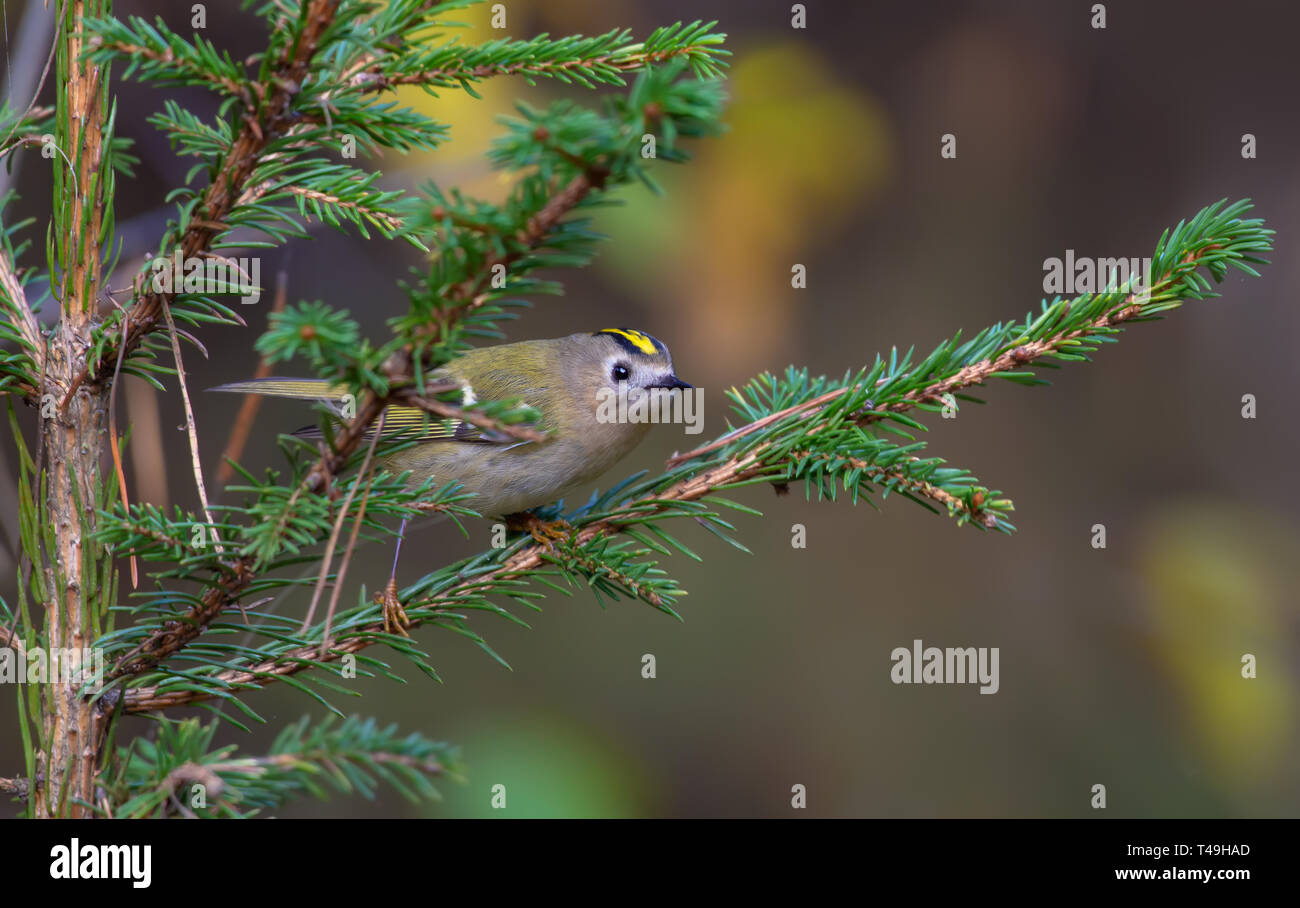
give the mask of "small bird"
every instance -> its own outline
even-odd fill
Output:
[[[454,481],[475,497],[466,503],[487,517],[517,514],[554,501],[598,477],[633,450],[646,435],[650,423],[602,419],[602,404],[613,394],[624,393],[630,409],[642,394],[693,387],[676,376],[668,348],[659,340],[638,330],[613,328],[552,339],[527,341],[473,349],[430,374],[430,380],[454,382],[462,387],[461,407],[484,401],[519,398],[542,414],[535,427],[549,434],[544,442],[530,442],[484,432],[469,423],[430,418],[419,408],[389,405],[383,433],[413,432],[418,443],[389,455],[384,466],[392,472],[411,471],[410,483],[415,486],[432,476],[435,487]],[[266,378],[222,385],[211,390],[329,401],[338,399],[347,390],[324,379]],[[306,429],[301,434],[319,434],[319,429]]]
[[[471,350],[430,374],[431,381],[452,381],[462,387],[461,407],[479,402],[518,398],[541,413],[535,428],[549,433],[544,442],[530,442],[482,431],[466,422],[429,417],[419,408],[391,405],[386,410],[383,434],[414,433],[417,443],[389,455],[384,465],[391,472],[411,471],[410,483],[415,486],[432,476],[435,487],[454,481],[475,497],[465,503],[487,517],[510,515],[553,502],[598,477],[633,450],[648,432],[649,423],[602,419],[602,404],[612,394],[625,393],[630,408],[644,393],[693,387],[675,375],[670,352],[662,342],[640,331],[618,328],[551,339],[522,341]],[[329,401],[337,400],[347,389],[323,379],[265,378],[222,385],[211,390]],[[304,435],[319,434],[318,428],[301,431]]]
[[[383,436],[404,432],[417,442],[385,457],[384,468],[395,473],[410,471],[409,484],[415,486],[432,476],[434,488],[454,481],[474,497],[464,503],[485,516],[504,516],[511,528],[526,529],[547,545],[564,534],[525,512],[559,499],[606,472],[641,443],[651,422],[610,419],[610,397],[625,394],[628,414],[647,393],[652,397],[642,405],[656,406],[655,394],[693,387],[676,376],[668,347],[654,337],[633,329],[613,328],[550,339],[525,341],[473,349],[429,374],[429,380],[453,382],[462,388],[460,405],[518,398],[541,413],[534,427],[547,433],[544,441],[533,442],[484,431],[467,422],[432,417],[416,407],[389,405],[385,411]],[[318,400],[333,403],[348,391],[330,380],[271,377],[221,385],[210,390]],[[395,606],[396,557],[385,601],[400,618],[400,607]],[[319,437],[320,428],[312,427],[297,434]]]

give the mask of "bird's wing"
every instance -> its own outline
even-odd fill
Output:
[[[390,405],[385,412],[384,435],[401,434],[405,437],[420,441],[442,440],[468,443],[491,444],[512,441],[509,437],[499,439],[494,435],[490,436],[472,424],[458,419],[441,418],[416,407]]]

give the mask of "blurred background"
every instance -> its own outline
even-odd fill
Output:
[[[337,707],[461,744],[468,780],[442,783],[442,804],[411,806],[387,788],[374,800],[296,801],[276,816],[1089,816],[1093,785],[1107,786],[1107,816],[1295,816],[1300,796],[1298,746],[1300,526],[1283,477],[1296,451],[1295,360],[1300,121],[1296,114],[1298,7],[1264,2],[1108,2],[1106,29],[1091,28],[1089,3],[808,3],[807,29],[792,29],[790,3],[707,0],[515,0],[508,5],[509,35],[599,33],[623,25],[640,34],[678,19],[718,19],[733,54],[727,136],[698,145],[691,165],[658,167],[665,198],[634,187],[598,223],[610,237],[593,268],[560,275],[568,289],[510,326],[512,340],[631,325],[670,344],[680,375],[708,391],[705,437],[662,426],[607,484],[725,429],[727,388],[792,363],[830,374],[858,368],[894,345],[921,350],[1039,306],[1046,257],[1150,255],[1162,231],[1217,199],[1249,197],[1278,234],[1273,262],[1258,281],[1233,272],[1217,301],[1190,304],[1163,322],[1137,326],[1087,364],[1063,367],[1048,389],[996,384],[954,421],[931,418],[930,449],[1016,500],[1014,537],[980,533],[893,497],[879,511],[750,488],[734,495],[767,515],[739,520],[750,558],[702,532],[682,535],[705,559],[665,564],[689,590],[679,623],[635,602],[600,608],[590,593],[549,597],[527,630],[487,617],[475,625],[514,670],[505,670],[462,637],[427,627],[416,632],[444,683],[389,658],[409,682],[366,681]],[[395,284],[421,263],[409,246],[323,230],[263,259],[263,283],[285,272],[288,296],[347,307],[376,338],[405,299]],[[492,199],[507,189],[482,156],[517,97],[537,106],[563,94],[601,98],[557,85],[489,81],[479,103],[456,91],[404,98],[452,125],[451,142],[435,153],[375,161],[391,187],[432,179]],[[134,432],[126,469],[133,500],[195,506],[180,400],[130,381],[118,401]],[[189,167],[144,120],[168,95],[132,82],[119,87],[119,132],[136,139],[137,180],[119,182],[117,218],[128,250],[151,250],[168,213],[162,198]],[[917,639],[928,645],[999,647],[1001,688],[993,697],[963,685],[893,685],[889,651]],[[241,309],[250,325],[205,332],[209,360],[186,350],[192,389],[251,376],[270,300]],[[469,541],[444,522],[408,536],[400,581],[487,545],[488,523],[472,525]],[[257,754],[284,724],[321,707],[283,684],[245,698],[268,721],[249,735],[227,726],[219,739]],[[311,420],[291,401],[264,404],[242,462],[255,471],[280,464],[273,437]],[[228,4],[210,4],[206,37],[240,58],[263,44],[259,23]],[[204,463],[214,472],[241,400],[217,395],[196,397]],[[50,171],[32,149],[9,179],[24,195],[8,216],[46,217]],[[120,14],[159,15],[183,32],[191,3],[119,2]],[[381,586],[392,551],[360,550],[350,580]],[[468,40],[495,38],[483,7],[462,13]],[[16,735],[0,737],[0,771],[22,765]],[[14,567],[11,547],[0,555],[0,591],[12,602]],[[9,35],[25,34],[24,3],[5,0]],[[216,108],[200,90],[171,94],[206,115]],[[13,697],[2,696],[0,728],[16,729]],[[492,785],[507,785],[508,810],[489,809]],[[792,264],[807,265],[808,289],[790,288]],[[149,733],[148,720],[130,718],[118,737]],[[1258,396],[1258,419],[1242,419],[1242,394]],[[1258,657],[1258,678],[1242,680],[1242,654]],[[790,809],[793,785],[807,786],[807,810]],[[957,158],[940,157],[941,135],[956,135]],[[1093,524],[1106,524],[1108,548],[1091,547]],[[656,656],[657,678],[641,678],[642,654]],[[794,523],[806,525],[807,549],[791,548]],[[1242,159],[1243,134],[1256,136],[1258,157]]]

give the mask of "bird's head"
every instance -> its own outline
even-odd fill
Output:
[[[632,399],[647,391],[681,389],[691,389],[691,385],[683,381],[675,374],[671,354],[663,342],[638,330],[619,328],[608,328],[589,334],[573,335],[574,339],[584,352],[580,358],[586,387],[604,388],[616,392],[625,391]]]

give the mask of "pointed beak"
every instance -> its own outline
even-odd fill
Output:
[[[693,386],[679,379],[673,374],[669,374],[658,379],[652,384],[647,385],[646,388],[673,389],[691,389]]]

